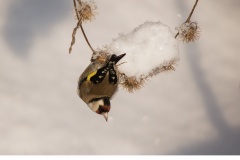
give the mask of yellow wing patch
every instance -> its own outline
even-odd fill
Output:
[[[87,81],[90,81],[90,78],[96,74],[98,72],[96,71],[95,71],[91,73],[87,76]]]

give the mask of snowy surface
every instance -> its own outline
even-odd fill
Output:
[[[127,53],[123,61],[127,63],[119,66],[119,70],[129,77],[134,76],[138,78],[148,76],[151,71],[156,68],[164,64],[166,65],[170,62],[174,60],[179,60],[178,47],[178,41],[173,37],[175,36],[172,32],[170,28],[166,25],[160,22],[153,22],[147,21],[136,28],[128,34],[121,34],[118,38],[114,39],[110,46],[110,47],[114,54],[121,55],[119,54]]]
[[[160,74],[152,79],[140,91],[130,94],[123,90],[119,90],[112,102],[112,108],[110,114],[111,120],[107,124],[102,117],[92,112],[77,95],[76,90],[78,78],[88,64],[91,57],[91,52],[79,31],[76,43],[70,56],[68,52],[72,30],[75,25],[71,1],[61,0],[13,0],[5,1],[1,0],[0,5],[0,126],[0,154],[240,154],[240,53],[240,32],[239,27],[240,1],[236,0],[229,1],[223,0],[216,1],[200,0],[192,19],[197,20],[202,30],[200,40],[193,44],[180,45],[180,61],[175,72]],[[115,0],[97,0],[99,14],[92,23],[87,23],[84,27],[94,48],[111,43],[113,37],[117,37],[120,32],[127,33],[137,26],[147,21],[160,21],[174,29],[184,21],[190,11],[193,1],[189,0],[182,1],[178,0],[159,1],[155,0],[133,0],[129,1]]]

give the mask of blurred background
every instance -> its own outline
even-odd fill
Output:
[[[175,71],[161,74],[149,81],[141,90],[131,94],[121,88],[112,101],[112,107],[108,124],[103,117],[92,112],[76,94],[78,78],[88,64],[92,54],[79,30],[77,34],[77,41],[73,48],[72,54],[68,54],[72,31],[76,24],[72,1],[62,0],[0,0],[0,154],[124,154],[240,154],[240,39],[239,20],[240,10],[240,0],[200,0],[192,18],[198,22],[201,28],[201,37],[196,43],[182,44],[179,51],[181,59]],[[195,1],[188,0],[99,0],[95,2],[98,7],[98,14],[93,22],[84,24],[84,28],[93,47],[95,48],[110,44],[113,38],[117,37],[119,33],[128,33],[134,28],[146,21],[160,21],[171,27],[173,31],[186,19]]]

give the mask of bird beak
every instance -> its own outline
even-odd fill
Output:
[[[106,120],[107,122],[108,120],[108,112],[103,112],[102,114]]]
[[[116,57],[116,62],[115,60],[116,63],[126,55],[126,53],[122,54]]]

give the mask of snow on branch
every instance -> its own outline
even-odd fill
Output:
[[[141,85],[146,79],[158,74],[163,71],[174,70],[174,66],[179,59],[178,48],[178,41],[174,37],[174,35],[171,30],[168,26],[160,22],[146,22],[142,24],[129,33],[124,35],[120,35],[118,38],[114,39],[110,45],[110,48],[114,54],[119,55],[123,53],[127,53],[124,59],[125,63],[119,66],[119,71],[124,74],[123,79],[123,87],[131,92],[135,89],[139,89]]]

